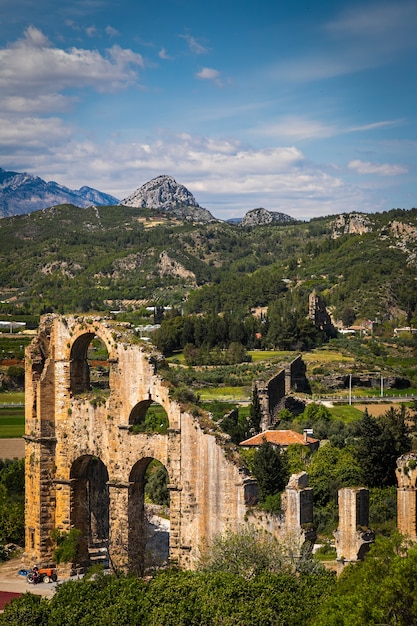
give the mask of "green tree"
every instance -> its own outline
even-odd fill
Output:
[[[253,460],[253,472],[257,480],[259,497],[260,502],[264,502],[268,496],[273,496],[284,489],[288,481],[288,473],[286,457],[286,453],[275,447],[265,439],[255,452]]]
[[[68,532],[62,531],[55,529],[51,532],[51,538],[56,542],[56,547],[53,554],[53,558],[57,564],[62,563],[71,563],[76,560],[82,533],[81,531],[75,528],[71,528]]]
[[[382,487],[396,484],[395,470],[396,466],[396,459],[401,455],[410,450],[411,445],[405,418],[405,409],[391,409],[379,419],[371,417],[366,410],[356,426],[357,434],[355,441],[356,455],[363,470],[364,484],[370,487]]]
[[[407,551],[399,536],[392,539],[377,537],[374,545],[363,562],[347,567],[338,580],[335,591],[322,606],[318,617],[312,621],[313,626],[378,626],[382,625],[409,626],[417,624],[417,580],[415,573],[417,566],[417,546],[413,545]]]
[[[199,569],[203,571],[218,572],[218,571],[227,572],[250,579],[263,572],[274,572],[291,571],[293,565],[287,557],[286,551],[282,543],[278,542],[273,536],[252,526],[244,526],[236,533],[229,531],[224,534],[216,535],[210,543],[204,546],[199,563]]]
[[[256,385],[252,392],[252,401],[250,406],[249,419],[249,427],[252,434],[256,434],[260,432],[260,426],[262,418],[262,414],[261,407],[258,395]]]
[[[314,501],[316,505],[323,506],[331,501],[336,502],[337,493],[340,488],[345,487],[363,485],[363,477],[362,468],[351,449],[347,447],[340,449],[329,443],[318,449],[312,456],[308,471],[310,479],[310,485],[313,489],[314,497]]]
[[[148,468],[147,475],[147,479],[145,489],[145,493],[152,502],[159,505],[169,506],[168,474],[166,468],[158,461],[154,460]]]

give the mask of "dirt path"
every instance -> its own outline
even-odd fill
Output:
[[[13,438],[9,439],[0,439],[0,459],[16,459],[24,458],[25,454],[25,441],[21,438]]]

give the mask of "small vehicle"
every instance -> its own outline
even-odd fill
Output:
[[[58,578],[56,569],[52,568],[37,568],[36,565],[33,569],[28,571],[26,578],[28,583],[34,584],[56,582]]]

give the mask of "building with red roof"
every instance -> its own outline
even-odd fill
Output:
[[[242,447],[249,448],[260,446],[265,440],[275,446],[279,447],[286,448],[290,445],[297,444],[309,447],[312,452],[318,449],[320,442],[319,440],[311,436],[309,432],[305,430],[303,434],[297,432],[292,430],[266,430],[238,444]]]

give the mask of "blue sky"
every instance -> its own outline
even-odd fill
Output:
[[[368,212],[417,207],[417,3],[413,0],[378,1],[274,0],[112,0],[0,0],[0,168],[33,174],[75,189],[87,184],[122,199],[156,175],[169,174],[193,193],[199,204],[221,219],[240,216],[257,206],[303,219],[355,210]]]

